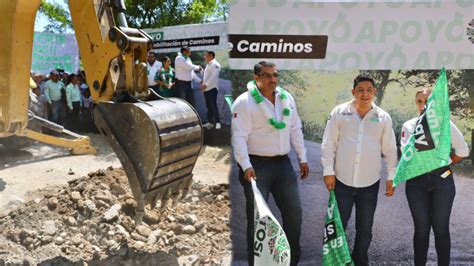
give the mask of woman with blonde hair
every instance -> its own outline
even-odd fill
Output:
[[[449,228],[449,223],[452,206],[456,191],[452,173],[450,166],[460,161],[469,155],[469,149],[461,133],[454,123],[450,122],[452,144],[452,152],[450,158],[451,163],[447,166],[439,168],[411,179],[406,182],[406,195],[414,223],[414,261],[416,266],[421,265],[425,265],[427,261],[427,254],[429,245],[430,231],[433,227],[435,238],[435,245],[438,258],[438,265],[449,265],[451,244]],[[407,121],[403,125],[401,135],[401,150],[406,145],[416,125],[417,117]],[[428,98],[432,91],[428,89],[422,89],[417,92],[415,96],[417,108],[420,114],[423,112]]]

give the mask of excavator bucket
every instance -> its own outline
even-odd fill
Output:
[[[171,197],[176,201],[180,195],[184,197],[191,185],[192,171],[202,147],[203,133],[201,122],[195,110],[185,101],[175,98],[161,100],[133,103],[100,102],[94,110],[95,123],[101,133],[105,136],[116,153],[125,170],[134,196],[137,202],[136,221],[140,223],[143,213],[145,204],[150,203],[153,208],[157,201],[161,199],[161,208],[166,207],[167,200]]]

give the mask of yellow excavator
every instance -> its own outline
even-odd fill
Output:
[[[149,203],[153,209],[159,200],[162,208],[166,206],[168,198],[173,198],[175,204],[180,198],[185,196],[192,182],[192,171],[202,146],[203,136],[202,124],[195,110],[186,102],[177,98],[161,99],[152,95],[147,83],[146,54],[152,47],[152,38],[140,29],[129,28],[124,15],[125,9],[123,0],[69,0],[69,7],[82,62],[93,101],[97,104],[94,110],[94,121],[101,134],[105,136],[120,160],[129,180],[132,192],[137,204],[135,221],[139,223],[143,218],[145,205]],[[0,5],[0,24],[3,28],[0,32],[0,138],[20,136],[71,149],[75,154],[94,153],[95,149],[90,144],[90,138],[66,130],[60,126],[46,120],[41,120],[28,111],[29,87],[35,16],[42,0],[1,0]],[[28,129],[28,121],[32,119],[39,120],[46,126],[69,137],[52,136]]]

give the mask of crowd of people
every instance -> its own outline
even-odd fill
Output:
[[[195,98],[194,89],[192,86],[192,80],[201,83],[200,90],[204,95],[207,109],[207,117],[202,120],[207,121],[203,127],[221,129],[221,124],[217,104],[217,96],[219,92],[218,84],[219,80],[220,64],[215,58],[215,53],[212,51],[206,51],[204,57],[206,64],[204,68],[202,66],[193,64],[192,60],[190,59],[191,51],[189,47],[182,47],[174,60],[174,69],[171,65],[171,60],[167,55],[160,60],[157,59],[157,55],[152,51],[149,52],[147,58],[148,82],[150,89],[161,97],[177,97],[186,101],[195,108]],[[196,72],[202,72],[202,79],[196,75]]]
[[[32,93],[30,103],[30,108],[36,116],[47,119],[68,129],[75,132],[90,132],[95,130],[92,113],[93,104],[89,88],[86,82],[84,72],[72,73],[68,73],[60,69],[56,69],[45,75],[32,73],[32,78],[35,83],[31,90]]]
[[[205,67],[193,64],[190,58],[191,52],[189,47],[182,47],[174,61],[174,68],[170,57],[164,56],[161,60],[157,60],[157,55],[151,50],[147,56],[148,84],[151,92],[159,97],[179,97],[195,107],[194,90],[192,86],[192,80],[201,83],[200,90],[204,94],[207,110],[207,117],[202,120],[207,121],[203,127],[220,129],[221,127],[217,101],[220,65],[216,60],[214,51],[206,51],[204,57],[206,63]],[[47,119],[68,129],[75,132],[90,132],[96,130],[93,121],[92,111],[93,105],[91,95],[83,70],[77,73],[68,73],[61,69],[54,69],[47,75],[31,73],[31,77],[36,85],[32,86],[31,97],[36,98],[30,102],[30,109],[39,117]],[[201,79],[195,71],[203,73]]]

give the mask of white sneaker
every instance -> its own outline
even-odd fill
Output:
[[[221,124],[220,123],[216,123],[216,127],[215,128],[217,129],[221,129]]]
[[[210,129],[213,127],[213,124],[208,122],[209,123],[204,124],[203,127]]]

